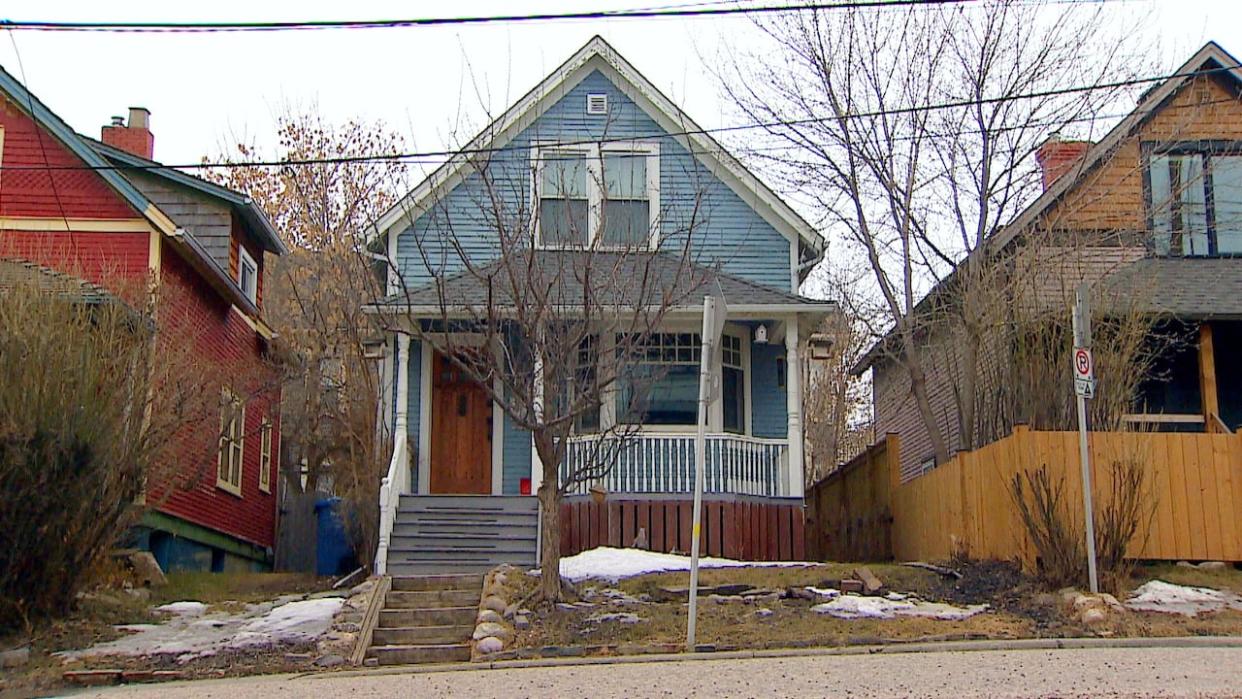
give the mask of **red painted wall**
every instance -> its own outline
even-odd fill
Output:
[[[218,405],[177,439],[176,483],[149,483],[148,501],[167,513],[264,547],[273,546],[277,504],[279,437],[279,390],[271,370],[264,366],[262,345],[256,332],[164,240],[161,255],[161,273],[157,323],[166,344],[159,356],[202,368],[202,376],[225,376],[247,398],[241,498],[216,487],[216,443],[219,425]],[[0,124],[4,129],[0,176],[0,216],[11,218],[135,219],[140,216],[95,172],[88,170],[15,170],[11,167],[81,166],[83,162],[45,133],[40,144],[36,124],[0,95]],[[140,305],[146,298],[150,233],[52,232],[0,230],[0,256],[24,258],[93,281]],[[273,423],[271,494],[259,491],[260,423],[266,415]],[[209,395],[221,395],[218,382]]]
[[[48,170],[57,167],[84,167],[84,163],[50,135],[45,133],[11,101],[0,95],[0,125],[4,130],[2,157],[5,168],[0,174],[0,215],[5,217],[132,218],[140,214],[114,192],[94,171],[83,169]],[[10,169],[32,167],[37,169]]]
[[[153,499],[164,512],[262,546],[274,546],[275,522],[277,502],[279,441],[279,389],[274,372],[263,362],[261,345],[257,334],[227,302],[205,288],[194,271],[166,245],[163,254],[162,281],[157,312],[161,335],[191,345],[194,364],[213,388],[208,390],[211,396],[219,396],[221,383],[228,383],[236,393],[246,399],[241,497],[217,487],[216,439],[219,422],[218,413],[213,413],[191,434],[187,434],[178,471],[182,478],[175,488],[154,493]],[[273,421],[271,494],[259,490],[260,428],[264,416]]]

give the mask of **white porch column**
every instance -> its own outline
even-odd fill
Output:
[[[395,413],[394,439],[407,439],[408,430],[409,365],[410,353],[410,336],[400,332],[397,336],[397,350],[396,355],[397,373],[397,391]]]
[[[799,341],[798,320],[795,315],[788,320],[785,334],[786,354],[786,382],[788,423],[787,433],[789,464],[788,479],[785,489],[787,497],[802,497],[804,493],[804,438],[802,424],[802,391],[801,360],[799,354]]]
[[[544,408],[544,375],[542,357],[536,356],[534,360],[534,384],[533,388],[534,396],[534,409],[537,421],[542,421]],[[533,433],[531,439],[531,469],[530,478],[532,495],[537,494],[542,482],[542,463],[535,446]]]

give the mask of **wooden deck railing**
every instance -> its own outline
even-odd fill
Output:
[[[561,471],[562,483],[582,465],[595,462],[611,464],[605,476],[595,481],[575,484],[569,494],[585,494],[596,483],[612,493],[690,493],[693,489],[695,434],[645,433],[637,435],[597,437],[588,435],[570,438]],[[736,494],[778,497],[787,494],[788,479],[785,475],[788,468],[787,441],[782,439],[764,439],[732,434],[710,434],[706,438],[704,493]]]

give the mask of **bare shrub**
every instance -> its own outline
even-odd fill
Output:
[[[1065,502],[1065,476],[1053,479],[1046,464],[1037,468],[1015,474],[1008,487],[1035,551],[1037,576],[1048,588],[1083,587],[1087,585],[1087,560],[1082,516],[1073,515],[1079,503]],[[1146,532],[1154,512],[1154,504],[1145,499],[1145,469],[1137,458],[1111,462],[1109,466],[1112,475],[1110,497],[1096,505],[1095,534],[1098,576],[1102,590],[1118,592],[1125,583],[1132,568],[1132,560],[1127,557],[1127,550],[1140,532]]]
[[[166,482],[174,459],[162,459],[175,435],[204,418],[207,402],[217,415],[219,395],[202,390],[203,371],[183,372],[171,353],[159,352],[159,336],[150,318],[97,287],[12,259],[0,262],[0,428],[0,598],[0,629],[67,612],[93,565],[140,516],[148,480]]]

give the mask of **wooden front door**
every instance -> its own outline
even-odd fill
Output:
[[[492,404],[484,388],[472,380],[438,352],[433,358],[430,477],[429,492],[433,494],[491,494]]]

